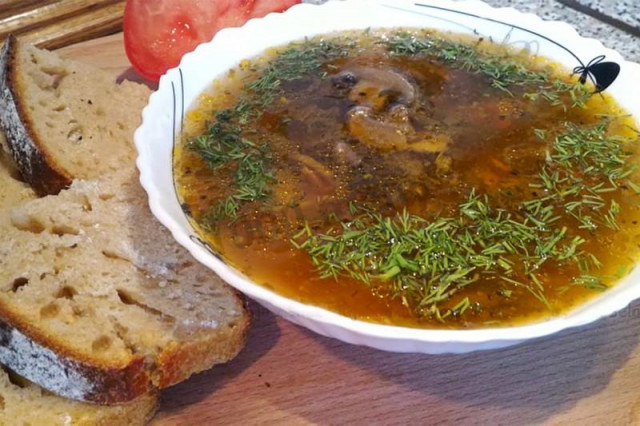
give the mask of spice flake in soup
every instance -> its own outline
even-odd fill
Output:
[[[184,136],[176,149],[175,171],[181,200],[204,238],[230,262],[258,283],[281,294],[363,320],[416,327],[460,328],[518,324],[554,316],[609,288],[633,267],[638,249],[639,186],[635,183],[638,136],[634,122],[612,100],[555,64],[476,39],[421,30],[392,30],[385,32],[350,32],[292,43],[240,64],[214,86],[187,116]]]

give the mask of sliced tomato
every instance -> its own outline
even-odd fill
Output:
[[[272,12],[282,12],[302,0],[127,0],[124,18],[124,31],[125,49],[130,62],[139,73],[149,79],[156,80],[170,68],[177,66],[182,56],[191,51],[199,44],[209,40],[222,28],[241,26],[249,19],[263,16]]]

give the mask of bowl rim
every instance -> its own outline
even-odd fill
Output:
[[[420,343],[463,343],[474,344],[490,342],[515,342],[549,335],[565,329],[581,326],[612,314],[621,309],[640,296],[640,285],[620,291],[619,284],[607,292],[606,304],[601,303],[601,297],[595,297],[564,314],[521,325],[468,329],[437,329],[419,328],[373,323],[351,318],[320,307],[290,299],[253,282],[234,268],[224,263],[195,240],[165,207],[167,197],[154,181],[150,166],[153,156],[145,129],[149,127],[162,100],[160,94],[169,90],[174,81],[182,77],[183,71],[198,64],[200,56],[233,38],[242,39],[243,34],[259,29],[280,28],[297,19],[307,19],[321,10],[327,15],[363,8],[370,11],[379,8],[413,8],[419,4],[452,9],[484,18],[503,20],[557,35],[560,39],[569,43],[580,43],[613,59],[630,72],[640,75],[640,65],[624,60],[620,54],[603,46],[599,41],[581,37],[568,23],[545,21],[535,15],[523,13],[511,8],[495,8],[477,0],[456,1],[446,0],[427,0],[417,3],[407,0],[348,0],[344,1],[330,1],[322,5],[300,4],[281,14],[270,14],[263,18],[250,20],[243,27],[222,29],[211,41],[200,45],[182,58],[179,66],[169,71],[161,77],[157,91],[153,93],[142,113],[142,123],[135,133],[134,138],[139,155],[137,161],[141,183],[148,195],[150,208],[156,218],[172,233],[173,237],[199,261],[219,275],[222,279],[246,295],[291,320],[321,333],[354,343],[359,343],[388,350],[395,350],[382,342],[413,341],[417,346],[410,351],[435,353],[431,349],[421,349]],[[640,278],[640,271],[635,267],[633,279]],[[377,339],[370,342],[356,337]],[[172,201],[177,205],[180,201],[174,196]],[[638,119],[640,107],[633,116]],[[309,321],[317,324],[311,326]]]

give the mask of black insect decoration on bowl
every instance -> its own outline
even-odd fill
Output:
[[[602,92],[612,84],[620,73],[620,65],[614,62],[604,61],[605,57],[603,54],[593,59],[585,66],[581,65],[574,68],[573,73],[580,74],[579,81],[582,85],[586,83],[587,78],[591,79],[596,89],[595,93]]]
[[[544,35],[520,26],[483,16],[461,11],[427,4],[415,3],[416,6],[471,17],[495,23],[523,31],[545,40],[563,49],[576,59],[580,65],[576,66],[573,70],[573,75],[579,75],[578,81],[584,85],[589,78],[595,87],[594,94],[602,92],[608,88],[616,79],[620,72],[621,68],[619,64],[611,61],[605,61],[605,55],[600,55],[592,59],[585,65],[583,61],[571,50],[558,42]],[[479,34],[474,28],[474,33]]]

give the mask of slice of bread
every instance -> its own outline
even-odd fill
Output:
[[[53,394],[0,366],[0,425],[60,426],[101,425],[144,425],[151,419],[157,407],[158,401],[157,392],[149,392],[135,399],[131,403],[114,406],[103,406],[70,400]],[[2,150],[0,150],[0,209],[5,210],[36,198],[35,192],[27,185],[19,180],[19,175],[12,162]],[[0,132],[0,147],[4,142],[4,137]],[[9,215],[4,213],[5,223],[9,223]]]
[[[57,396],[10,372],[0,368],[0,425],[29,426],[138,426],[146,424],[156,411],[158,399],[154,393],[146,394],[128,404],[113,406],[103,406],[70,400]]]
[[[53,194],[68,186],[74,178],[86,179],[101,176],[133,162],[136,154],[131,139],[133,131],[139,124],[142,109],[146,104],[150,90],[143,85],[127,82],[115,85],[112,76],[85,64],[63,60],[54,53],[35,48],[10,36],[6,40],[0,56],[0,126],[6,134],[9,148],[24,179],[40,194]]]
[[[198,372],[234,357],[244,345],[250,317],[241,297],[208,269],[199,264],[173,240],[169,232],[153,218],[146,204],[146,197],[138,182],[137,170],[131,166],[100,180],[74,181],[70,188],[57,195],[31,201],[12,211],[8,220],[0,222],[0,361],[21,375],[55,393],[69,398],[106,404],[129,401],[155,388],[162,388],[179,382]]]

